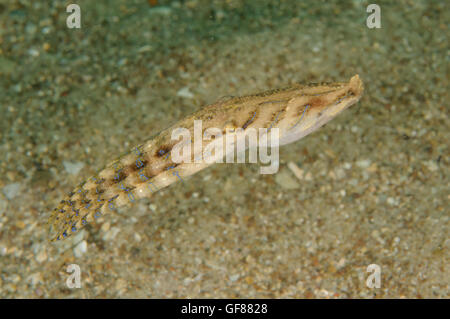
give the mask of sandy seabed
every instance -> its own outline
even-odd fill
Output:
[[[317,1],[210,1],[206,0],[160,1],[153,7],[146,1],[75,1],[81,8],[81,29],[67,29],[65,1],[2,1],[0,16],[0,298],[162,298],[170,297],[331,298],[449,298],[449,259],[449,48],[447,35],[450,12],[447,1],[415,1],[381,2],[381,29],[369,29],[366,25],[368,1],[328,1],[326,6]],[[296,143],[280,149],[280,171],[274,175],[260,175],[258,164],[217,164],[148,198],[121,209],[118,214],[105,216],[69,240],[56,244],[48,242],[46,219],[67,192],[121,154],[189,114],[223,96],[248,94],[300,82],[345,81],[358,73],[366,85],[362,100],[317,132]],[[82,288],[70,290],[66,285],[68,264],[80,265]],[[381,288],[367,287],[368,265],[377,264],[381,272]],[[300,169],[294,176],[292,162]]]

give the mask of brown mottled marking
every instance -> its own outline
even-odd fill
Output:
[[[311,99],[308,104],[309,104],[311,108],[317,108],[325,106],[327,103],[328,102],[324,99],[320,97],[315,97]]]
[[[284,107],[276,113],[272,118],[271,123],[271,127],[272,127],[280,122],[283,118],[286,112],[286,108]]]
[[[118,170],[112,179],[112,184],[117,184],[121,182],[127,178],[127,176],[123,170],[123,169],[119,170]]]
[[[136,162],[129,165],[124,169],[124,172],[128,175],[130,175],[146,167],[149,162],[147,159],[141,158],[142,159],[137,159]],[[138,167],[138,160],[140,164]]]
[[[168,156],[165,154],[167,154],[172,150],[172,146],[166,145],[162,146],[155,152],[155,157],[161,158],[159,157]]]
[[[250,118],[240,127],[245,130],[255,119],[257,116],[257,111],[255,110],[251,112],[250,113]]]

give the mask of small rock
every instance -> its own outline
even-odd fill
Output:
[[[145,45],[138,49],[138,53],[142,53],[149,52],[153,49],[152,48],[150,45]]]
[[[37,26],[36,25],[31,23],[27,23],[26,28],[25,26],[25,31],[29,34],[34,34],[36,32],[37,28]]]
[[[185,87],[181,89],[177,92],[177,96],[183,97],[186,98],[192,98],[190,99],[194,98],[194,94],[191,92],[190,91],[188,87]]]
[[[78,162],[73,162],[63,161],[63,164],[66,171],[70,174],[74,175],[78,174],[80,170],[84,167],[84,163]]]
[[[78,258],[82,257],[83,254],[87,252],[87,242],[84,240],[78,244],[74,249],[73,251],[76,258]]]
[[[305,179],[307,181],[312,181],[313,177],[312,179],[312,174],[313,173],[309,172],[307,174],[306,172]]]
[[[0,256],[5,256],[7,254],[8,250],[8,248],[2,244],[0,244]]]
[[[400,203],[399,202],[396,198],[390,197],[387,198],[387,203],[392,206],[396,206]]]
[[[47,260],[47,254],[45,250],[46,249],[43,249],[37,254],[36,259],[38,263],[40,263],[45,262],[43,261]]]
[[[23,229],[27,226],[26,225],[23,221],[20,220],[15,223],[16,227],[20,228],[18,229]]]
[[[343,256],[339,261],[336,266],[337,266],[338,269],[340,269],[344,267],[346,263],[346,260]]]
[[[154,7],[148,10],[152,14],[157,14],[165,16],[167,16],[171,14],[172,10],[170,7],[164,6],[156,6],[158,7]]]
[[[365,169],[369,167],[371,163],[371,161],[367,159],[368,160],[361,160],[356,162],[356,165],[361,168],[364,168]]]
[[[424,163],[424,164],[429,170],[433,172],[438,170],[439,168],[435,161],[430,160],[425,162]]]
[[[40,52],[36,49],[32,48],[27,51],[27,52],[30,56],[34,57],[38,57],[40,54]]]
[[[302,180],[304,175],[304,170],[299,168],[294,162],[289,162],[287,165],[288,167],[296,177],[297,179]]]
[[[19,193],[22,187],[21,183],[13,183],[3,187],[3,192],[6,197],[10,200],[11,200],[16,197]]]
[[[14,274],[9,277],[9,278],[12,283],[16,284],[23,279],[17,274]]]
[[[39,272],[37,272],[27,277],[27,281],[33,286],[35,286],[40,283],[43,283],[43,278],[41,273]]]
[[[277,174],[276,173],[275,179],[276,183],[285,189],[294,189],[299,188],[300,185],[299,185],[295,179],[291,177],[291,176],[286,170],[282,170],[282,171]]]
[[[112,227],[103,237],[104,242],[105,241],[108,241],[113,240],[120,231],[120,228],[116,227]]]
[[[115,286],[116,291],[118,291],[119,295],[124,294],[122,293],[126,292],[128,284],[127,281],[122,278],[121,278],[116,281]]]
[[[347,169],[347,170],[352,168],[352,164],[347,162],[346,162],[343,164],[343,168],[346,169]]]
[[[101,227],[101,229],[104,233],[105,232],[109,231],[110,227],[110,223],[108,222],[104,223]]]
[[[335,172],[336,179],[343,179],[346,175],[346,174],[345,170],[341,167],[337,167],[334,172]]]

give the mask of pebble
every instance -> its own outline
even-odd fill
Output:
[[[177,92],[177,96],[178,96],[186,98],[190,98],[190,99],[194,98],[194,94],[191,92],[190,91],[188,87],[185,87],[181,89]]]
[[[157,6],[159,7],[154,7],[148,10],[152,14],[157,14],[167,16],[171,14],[172,10],[170,7],[162,6]]]
[[[275,179],[276,183],[285,189],[296,189],[300,187],[299,183],[293,178],[291,176],[286,170],[282,170],[282,171],[277,174],[276,173]]]
[[[37,254],[36,259],[38,263],[41,263],[47,260],[47,254],[45,250],[46,249],[43,249]]]
[[[365,160],[360,160],[356,162],[356,164],[358,167],[366,169],[367,168],[370,166],[371,162],[371,161],[367,159]]]
[[[121,278],[117,280],[115,284],[115,288],[117,291],[119,295],[121,295],[126,292],[128,285],[127,281]]]
[[[77,175],[82,168],[84,167],[84,163],[80,162],[75,162],[63,161],[63,164],[65,169],[68,173],[73,175]]]
[[[424,164],[429,170],[433,172],[438,170],[439,168],[435,161],[432,160],[424,162]]]
[[[108,232],[107,231],[103,237],[103,238],[104,241],[108,241],[113,240],[120,231],[120,228],[116,227],[112,227]]]
[[[390,197],[387,198],[387,203],[392,206],[396,206],[400,203],[399,202],[396,198]]]
[[[338,269],[340,269],[344,267],[346,263],[346,260],[343,256],[336,265]]]
[[[5,256],[7,254],[8,250],[9,249],[5,246],[4,245],[0,245],[0,256]]]
[[[346,175],[346,173],[344,169],[340,167],[337,167],[334,172],[336,177],[336,179],[343,179]]]
[[[22,220],[20,220],[15,223],[16,227],[20,228],[18,229],[23,229],[27,226],[26,225]]]
[[[305,179],[307,181],[312,181],[313,180],[312,175],[311,171],[310,173],[309,171],[307,174],[306,172]]]
[[[85,229],[83,229],[75,235],[72,240],[73,245],[75,245],[81,242],[85,236]]]
[[[84,240],[78,244],[74,249],[73,251],[76,258],[78,258],[82,257],[83,254],[87,252],[87,242]]]
[[[16,284],[22,280],[21,276],[18,275],[18,274],[14,274],[10,276],[9,279],[12,283]]]
[[[145,45],[138,49],[138,52],[141,53],[150,52],[152,49],[153,48],[149,45]]]
[[[105,222],[101,227],[101,229],[104,233],[105,232],[109,231],[110,227],[110,223],[109,222]]]
[[[304,170],[299,168],[294,162],[289,162],[287,165],[288,167],[296,177],[297,179],[302,180],[304,175]]]
[[[13,183],[3,187],[3,192],[6,197],[10,200],[11,200],[16,197],[19,194],[22,184],[17,182],[18,183]]]
[[[43,283],[43,277],[41,273],[39,272],[37,272],[27,277],[27,281],[33,286],[35,286],[40,283]]]
[[[347,162],[346,161],[343,165],[343,168],[348,170],[352,168],[352,164]]]

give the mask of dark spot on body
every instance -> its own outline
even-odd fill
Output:
[[[165,146],[162,146],[156,151],[155,156],[159,158],[162,157],[166,156],[172,149],[172,147],[167,145],[163,145]]]
[[[129,173],[133,173],[142,169],[143,168],[145,168],[149,162],[149,161],[143,158],[138,158],[140,159],[136,159],[136,161],[130,165],[125,168],[125,172],[128,174]]]
[[[325,106],[327,104],[327,100],[321,97],[313,97],[308,103],[311,107],[312,108],[319,108]]]
[[[104,178],[101,178],[95,181],[97,182],[95,182],[96,184],[100,184],[106,181],[105,180]]]
[[[116,199],[119,195],[118,194],[114,196],[109,199],[108,202],[110,202]],[[94,210],[99,210],[103,205],[103,204],[99,206]]]
[[[115,173],[113,178],[112,180],[112,184],[116,184],[121,182],[126,179],[128,175],[122,170],[120,170]]]

